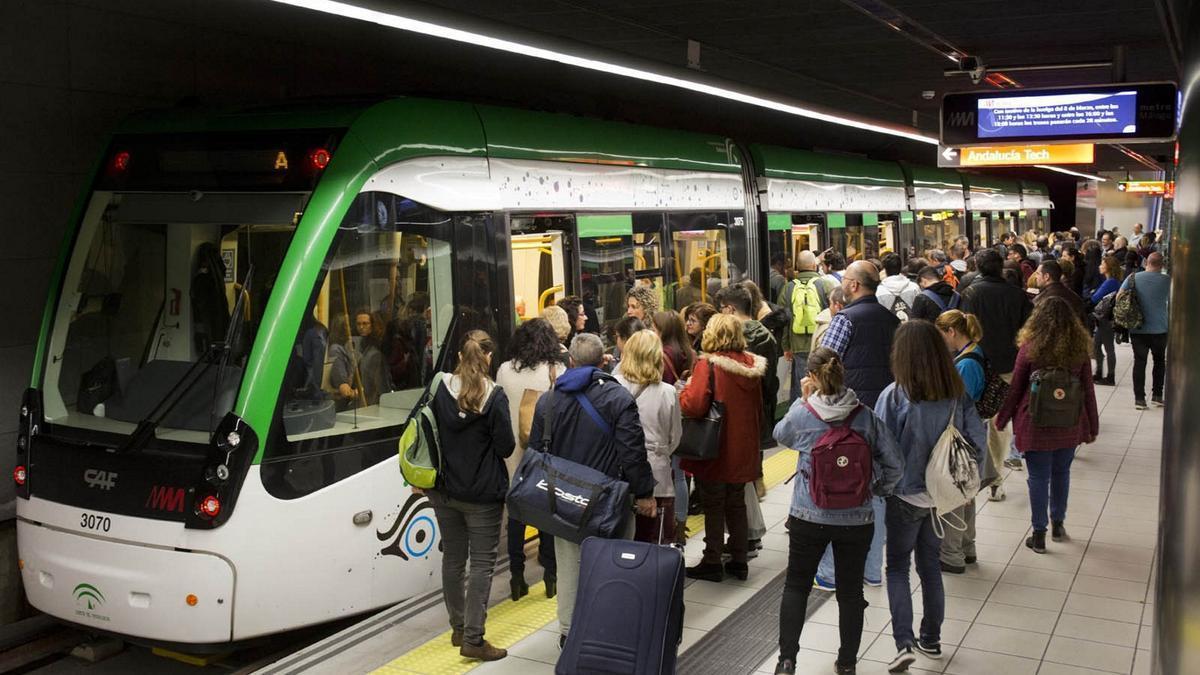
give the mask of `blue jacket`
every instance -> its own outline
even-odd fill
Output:
[[[903,456],[903,476],[894,490],[895,495],[915,495],[926,491],[925,472],[932,449],[950,421],[951,413],[955,409],[955,426],[975,448],[977,461],[982,469],[987,445],[986,430],[971,398],[964,394],[958,401],[950,400],[912,402],[902,388],[893,383],[882,392],[875,406],[875,412],[883,424],[897,440]]]
[[[827,525],[852,526],[873,523],[873,511],[870,499],[858,507],[847,509],[821,509],[814,504],[809,485],[812,463],[811,449],[815,443],[829,429],[829,425],[815,416],[807,407],[803,399],[797,399],[774,430],[774,438],[782,445],[796,450],[799,454],[789,515],[809,522]],[[889,496],[902,474],[903,467],[900,452],[892,435],[868,407],[864,406],[851,423],[851,428],[861,434],[871,447],[874,455],[872,489],[876,496]],[[831,421],[840,422],[844,417]]]
[[[1105,278],[1104,282],[1094,291],[1090,297],[1090,301],[1093,306],[1098,305],[1101,300],[1109,294],[1117,291],[1121,286],[1121,282],[1114,278]]]
[[[538,399],[530,431],[530,446],[542,451],[544,423],[547,415],[553,415],[550,453],[590,467],[629,483],[631,493],[639,498],[653,496],[656,483],[647,458],[644,435],[636,402],[630,393],[612,376],[592,366],[567,369],[556,381],[555,388]],[[595,423],[574,396],[579,393],[585,394],[612,432],[608,435]]]

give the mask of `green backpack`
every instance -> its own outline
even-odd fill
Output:
[[[400,469],[405,480],[413,486],[424,489],[435,487],[441,465],[440,445],[437,424],[431,404],[442,381],[443,373],[439,371],[433,375],[431,381],[406,422],[399,443],[399,453]]]
[[[824,288],[820,277],[814,277],[802,286],[794,287],[792,294],[792,315],[791,332],[800,335],[812,335],[816,330],[817,326],[816,317],[827,305],[822,296]]]
[[[1033,372],[1031,376],[1029,411],[1031,420],[1036,427],[1069,428],[1077,425],[1082,411],[1084,395],[1082,382],[1078,376],[1065,368],[1042,368]]]
[[[1140,329],[1143,324],[1144,317],[1140,303],[1140,298],[1136,290],[1136,273],[1130,277],[1128,289],[1118,291],[1113,308],[1113,319],[1116,324],[1130,330]]]

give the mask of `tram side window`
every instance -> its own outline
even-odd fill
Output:
[[[634,255],[632,237],[628,235],[612,235],[610,236],[580,237],[579,246],[582,298],[589,315],[588,331],[597,331],[602,335],[608,335],[611,328],[626,312],[626,294],[633,280],[627,280],[627,272],[634,268]],[[597,326],[590,325],[593,310]]]
[[[454,217],[408,200],[383,193],[365,193],[359,196],[342,224],[320,272],[310,302],[303,315],[283,387],[282,426],[293,453],[333,449],[331,438],[343,435],[399,428],[433,374],[454,310],[451,235]]]
[[[674,294],[674,302],[677,310],[699,301],[712,302],[712,298],[720,288],[744,279],[745,257],[744,247],[736,248],[730,243],[744,236],[744,221],[739,215],[731,226],[730,213],[670,213],[670,226],[673,262],[679,285]]]

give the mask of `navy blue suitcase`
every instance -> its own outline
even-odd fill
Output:
[[[580,577],[570,631],[556,666],[558,675],[592,675],[617,673],[631,675],[667,675],[675,673],[677,652],[682,636],[684,605],[684,560],[681,552],[675,548],[634,541],[590,537],[582,543]]]

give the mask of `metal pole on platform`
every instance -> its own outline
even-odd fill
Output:
[[[1200,248],[1195,243],[1200,234],[1200,87],[1194,83],[1200,76],[1200,17],[1194,11],[1183,31],[1186,50],[1180,83],[1184,88],[1184,113],[1180,136],[1180,155],[1174,221],[1169,231],[1172,241],[1172,287],[1169,328],[1166,419],[1164,424],[1161,480],[1159,546],[1157,568],[1153,673],[1165,675],[1200,673],[1200,453],[1196,439],[1200,437],[1200,415],[1196,415],[1196,401],[1200,400],[1200,329],[1200,305],[1195,285],[1200,276]]]

